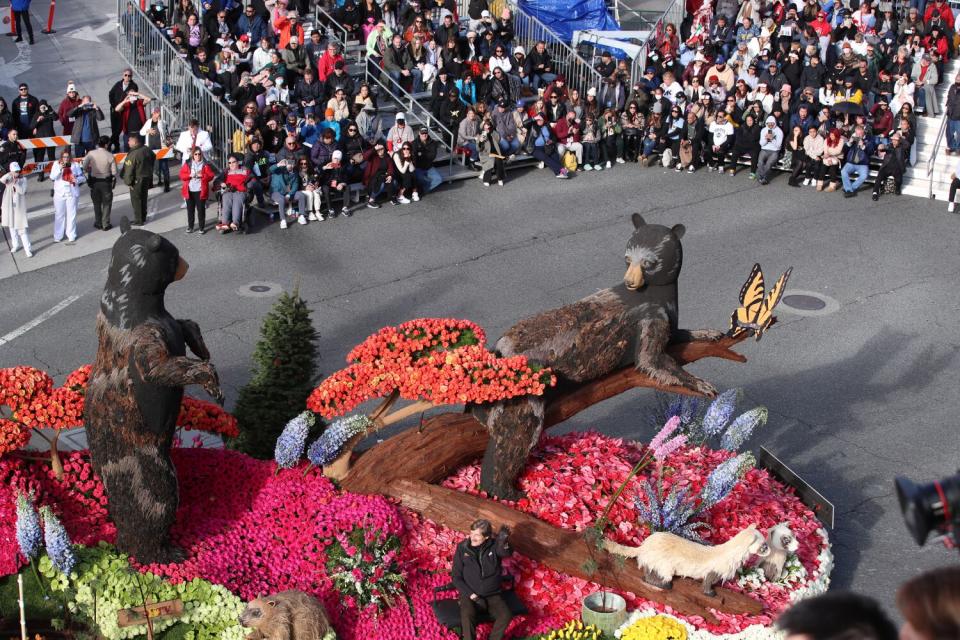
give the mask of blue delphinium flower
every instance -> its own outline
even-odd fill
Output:
[[[36,558],[39,553],[43,537],[38,514],[34,506],[32,492],[29,496],[18,492],[16,503],[16,537],[21,553],[28,561]]]
[[[68,535],[63,525],[48,506],[42,506],[40,512],[43,518],[44,530],[44,537],[47,554],[54,566],[65,576],[69,576],[76,563],[76,558]]]
[[[312,465],[319,466],[330,464],[339,456],[344,445],[347,441],[369,429],[372,425],[371,421],[368,416],[360,414],[337,420],[331,424],[309,448],[307,452],[307,456]]]
[[[275,448],[275,460],[278,468],[293,468],[302,458],[310,427],[315,423],[315,415],[309,411],[305,411],[289,421],[277,440]]]
[[[764,407],[757,407],[739,416],[726,430],[721,437],[720,442],[721,448],[731,451],[736,451],[749,439],[756,427],[760,426],[766,423],[768,418],[768,410]]]
[[[727,497],[739,481],[753,465],[754,460],[752,454],[744,453],[726,460],[715,468],[710,474],[701,492],[701,503],[698,511],[703,512],[711,508]]]
[[[705,414],[703,420],[703,431],[706,437],[712,437],[717,435],[726,427],[734,413],[736,407],[737,393],[737,389],[730,389],[720,394],[710,405]]]

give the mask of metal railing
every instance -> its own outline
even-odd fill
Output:
[[[117,49],[119,54],[134,71],[137,77],[162,104],[162,117],[169,133],[185,130],[191,119],[197,119],[210,133],[213,149],[207,160],[219,168],[225,167],[226,156],[232,151],[232,135],[242,128],[242,123],[200,79],[196,78],[187,62],[181,57],[166,36],[139,7],[139,3],[129,0],[118,0],[118,18]]]
[[[507,0],[505,4],[511,11],[514,21],[515,45],[523,46],[528,55],[538,41],[544,41],[556,67],[556,71],[565,76],[567,86],[578,89],[583,95],[591,87],[599,87],[603,79],[600,73],[574,49],[538,19],[522,10],[515,0]],[[469,0],[457,0],[459,17],[464,20],[468,15]]]
[[[948,127],[947,109],[944,109],[938,133],[930,153],[930,156],[927,161],[926,172],[926,177],[928,184],[928,197],[933,199],[933,176],[935,169],[937,157]]]
[[[665,32],[666,25],[671,23],[675,25],[679,34],[680,26],[686,15],[685,0],[674,0],[653,24],[650,35],[643,45],[643,51],[634,58],[631,70],[630,87],[632,87],[642,75],[646,67],[650,51],[655,48],[658,36]]]
[[[378,74],[373,74],[368,66],[365,73],[367,83],[371,86],[376,85],[384,91],[404,110],[407,120],[411,125],[415,121],[418,125],[428,127],[431,131],[431,137],[437,140],[450,156],[450,165],[452,165],[456,155],[457,134],[449,129],[433,117],[432,111],[404,88],[385,72]]]

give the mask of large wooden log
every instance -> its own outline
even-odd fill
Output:
[[[666,591],[652,587],[642,580],[642,573],[633,561],[619,562],[607,552],[595,548],[579,533],[558,528],[499,503],[416,480],[398,479],[386,486],[386,493],[398,499],[403,505],[444,526],[466,533],[476,518],[487,518],[497,527],[504,523],[512,529],[510,540],[516,551],[561,572],[596,582],[608,588],[664,603],[683,614],[701,616],[711,623],[717,621],[710,609],[717,609],[728,613],[757,615],[763,611],[762,603],[743,594],[723,588],[716,588],[716,598],[702,594],[700,583],[687,579],[675,579],[671,590]],[[584,571],[584,562],[592,558],[598,567],[592,574]]]

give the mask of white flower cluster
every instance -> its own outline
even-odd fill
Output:
[[[790,600],[794,602],[825,593],[829,587],[834,560],[828,535],[825,529],[821,528],[816,531],[823,539],[824,545],[818,557],[818,565],[811,578],[804,583],[804,579],[808,577],[806,571],[795,556],[789,557],[785,566],[787,572],[781,583],[794,584],[798,585],[790,594]],[[675,619],[687,629],[687,640],[783,640],[786,634],[772,627],[756,624],[733,634],[715,634],[703,629],[698,629],[688,622],[652,608],[633,610],[625,622],[614,633],[615,637],[620,638],[626,629],[639,619],[659,615],[670,617]],[[751,568],[744,571],[737,583],[748,589],[755,590],[766,581],[759,568]]]

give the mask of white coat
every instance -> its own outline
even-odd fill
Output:
[[[19,178],[14,178],[14,173],[7,173],[0,180],[4,184],[5,188],[0,206],[0,212],[2,212],[2,226],[15,231],[22,231],[28,228],[26,195],[27,187],[27,179],[21,174]]]

